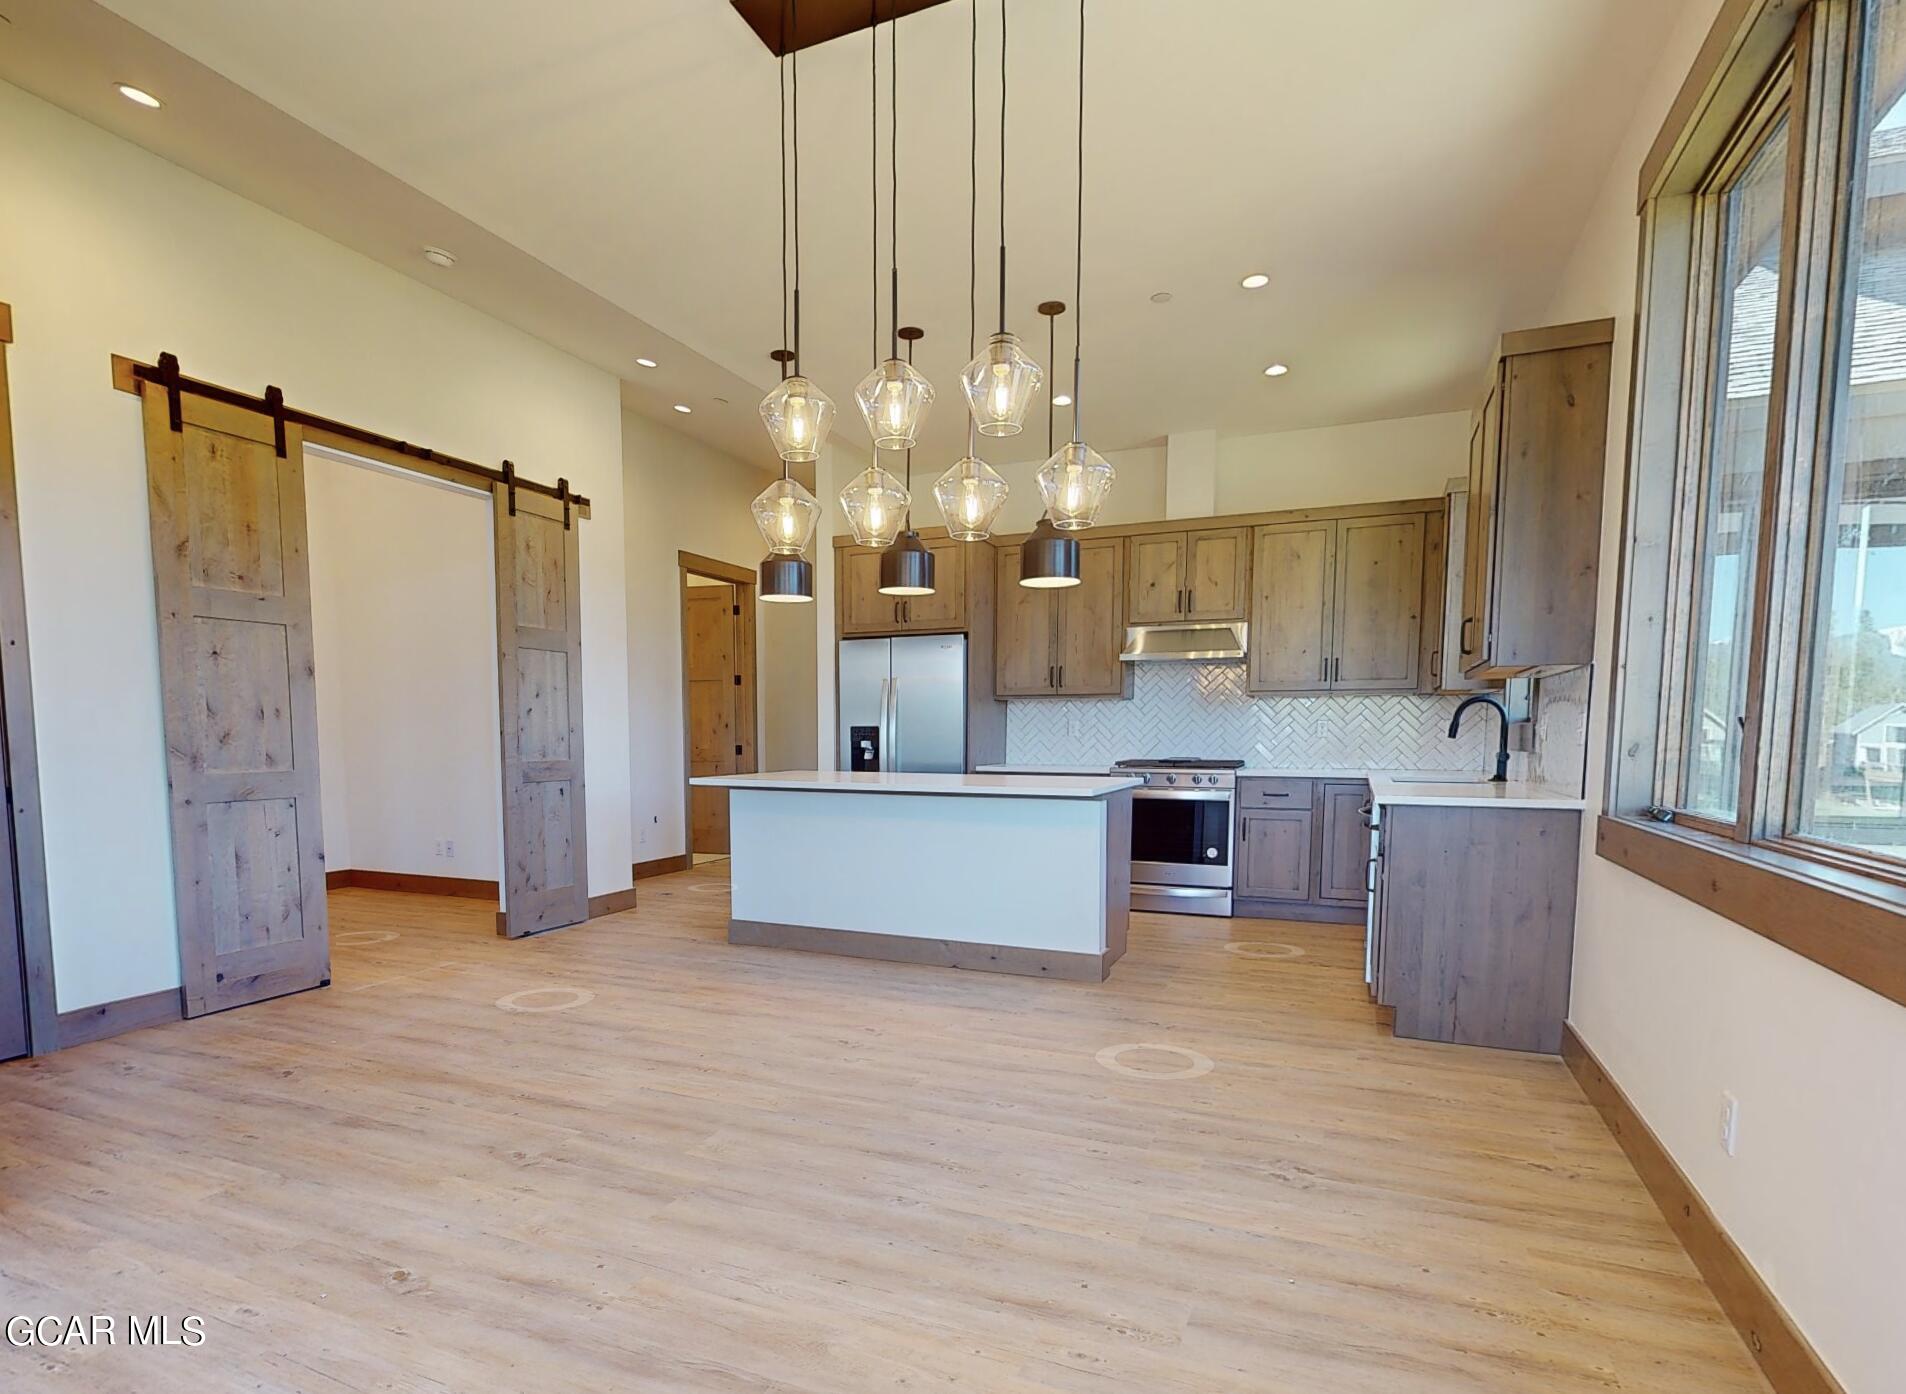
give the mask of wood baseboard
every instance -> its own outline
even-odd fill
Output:
[[[1233,917],[1266,920],[1279,920],[1322,923],[1363,924],[1367,918],[1367,910],[1363,905],[1339,906],[1310,903],[1289,903],[1234,896]]]
[[[634,880],[646,879],[689,869],[692,863],[689,854],[684,853],[673,856],[654,859],[633,864],[632,871]]]
[[[136,1029],[183,1019],[182,992],[177,987],[60,1013],[57,1019],[57,1047],[63,1049],[103,1039]]]
[[[781,948],[906,963],[1094,983],[1104,981],[1117,954],[1073,953],[735,919],[729,919],[728,940],[733,945]]]
[[[1621,1089],[1570,1025],[1564,1024],[1561,1055],[1589,1100],[1597,1109],[1777,1394],[1846,1394],[1843,1389]]]
[[[593,918],[635,908],[637,901],[637,892],[634,886],[626,889],[590,897],[588,903],[588,915]]]
[[[326,890],[355,888],[497,901],[499,894],[498,882],[490,880],[358,869],[340,869],[326,872]]]

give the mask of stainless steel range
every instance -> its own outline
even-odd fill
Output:
[[[1228,917],[1232,912],[1235,772],[1244,762],[1171,757],[1117,761],[1116,769],[1145,777],[1145,786],[1134,790],[1131,871],[1133,909]]]

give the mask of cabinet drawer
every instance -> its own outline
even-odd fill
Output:
[[[1249,810],[1295,810],[1312,808],[1315,782],[1305,779],[1275,778],[1252,778],[1241,780],[1238,785],[1238,800],[1241,808]]]

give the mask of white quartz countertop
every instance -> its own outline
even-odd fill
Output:
[[[871,794],[907,794],[1078,799],[1099,799],[1143,784],[1139,778],[1110,775],[1101,770],[1084,775],[1043,774],[1036,776],[990,772],[970,774],[800,770],[697,777],[690,780],[692,785],[740,790],[787,790]]]
[[[1483,803],[1538,809],[1582,810],[1586,801],[1576,792],[1560,786],[1519,781],[1499,782],[1440,782],[1374,777],[1370,781],[1374,803],[1381,805],[1464,806]]]

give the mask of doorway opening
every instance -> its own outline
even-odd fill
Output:
[[[500,904],[503,834],[495,573],[491,493],[325,446],[307,444],[305,471],[322,810],[329,892],[364,889],[435,895],[481,904],[441,908],[479,933],[491,930]],[[360,942],[351,936],[383,928],[366,923],[363,903],[331,897],[340,945]]]
[[[687,781],[697,776],[754,772],[757,768],[756,725],[757,666],[755,612],[756,578],[752,569],[680,552],[682,615],[681,625],[685,770],[684,776],[686,857],[691,867],[729,856],[728,791],[691,786]]]

